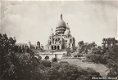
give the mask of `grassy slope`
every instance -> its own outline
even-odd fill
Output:
[[[66,61],[71,64],[79,66],[83,68],[87,68],[87,67],[91,68],[95,70],[101,74],[101,76],[106,76],[108,72],[108,70],[107,72],[108,68],[102,64],[96,64],[88,62],[82,62],[81,60],[77,59],[63,59],[60,61]]]

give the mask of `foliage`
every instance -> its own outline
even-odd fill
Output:
[[[108,76],[115,77],[117,76],[118,78],[118,46],[116,46],[118,45],[114,46],[110,48],[109,47],[107,54],[108,52],[107,57],[108,64],[107,62],[107,64],[110,69],[110,73],[109,71]]]
[[[73,55],[76,56],[80,57],[84,54],[86,54],[86,56],[85,56],[87,60],[88,61],[96,63],[104,64],[105,65],[109,68],[110,72],[109,71],[108,76],[117,76],[118,74],[118,45],[108,46],[109,47],[102,46],[98,46],[94,43],[96,42],[90,43],[84,43],[84,41],[80,41],[78,44],[78,47],[76,53],[78,55]]]
[[[98,45],[94,42],[90,43],[85,43],[84,41],[80,41],[79,43],[78,41],[78,46],[76,52],[78,57],[80,57],[84,54],[88,54],[90,50],[91,51],[93,51],[91,50],[97,46]]]
[[[91,79],[92,76],[99,76],[101,75],[97,72],[89,68],[85,69],[83,69],[74,65],[58,63],[57,63],[55,59],[54,62],[51,63],[51,62],[47,60],[49,58],[46,58],[46,60],[41,60],[41,59],[39,56],[38,59],[33,51],[30,47],[24,47],[16,45],[16,40],[14,38],[10,37],[8,38],[6,34],[0,34],[0,80],[87,80]],[[111,60],[114,58],[112,57],[116,57],[115,55],[116,55],[115,51],[117,51],[117,49],[113,49],[113,55],[110,54],[105,56],[103,57],[105,58],[109,58],[109,55],[110,55],[111,55]],[[100,58],[100,55],[97,55],[96,58],[99,56]],[[98,52],[96,53],[95,51],[95,54],[98,54]],[[116,59],[114,59],[114,61],[118,60]],[[112,63],[111,66],[113,66]],[[110,72],[109,75],[111,75]],[[110,50],[111,51],[112,53],[112,50]],[[68,51],[69,53],[69,50]]]
[[[42,60],[41,64],[46,67],[51,67],[51,62],[48,60]]]
[[[94,48],[91,53],[92,54],[88,54],[87,57],[88,60],[93,62],[96,63],[100,63],[105,65],[110,69],[110,73],[109,71],[108,76],[113,76],[113,77],[118,75],[118,46],[116,45],[113,46],[108,48],[101,47],[103,48],[97,47],[99,48]]]
[[[52,58],[52,62],[57,62],[59,60],[56,58]]]

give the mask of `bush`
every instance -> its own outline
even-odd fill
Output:
[[[51,67],[51,62],[47,60],[42,60],[41,64],[46,67]]]
[[[91,62],[97,63],[106,64],[107,63],[106,58],[103,57],[103,55],[97,54],[89,54],[85,57],[87,57],[88,61],[93,61]]]

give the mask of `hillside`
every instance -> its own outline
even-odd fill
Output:
[[[66,61],[71,64],[79,66],[83,68],[91,68],[95,70],[101,74],[101,76],[106,76],[108,72],[109,72],[107,67],[102,64],[97,64],[89,62],[82,62],[82,60],[78,59],[63,59],[59,61]]]

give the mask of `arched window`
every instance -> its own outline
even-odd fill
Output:
[[[53,50],[53,46],[51,46],[51,50]]]
[[[60,50],[60,48],[61,47],[57,46],[57,50]]]
[[[56,50],[56,46],[54,46],[54,50]]]

